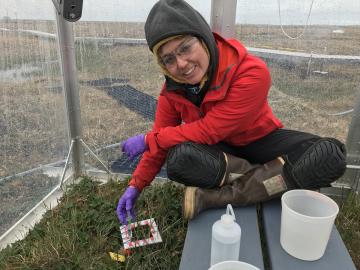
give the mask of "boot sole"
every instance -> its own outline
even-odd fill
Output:
[[[194,215],[195,203],[195,194],[197,187],[187,187],[185,190],[184,198],[183,211],[183,218],[187,220],[190,219],[192,219]]]

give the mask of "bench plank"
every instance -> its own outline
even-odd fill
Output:
[[[356,270],[355,266],[342,240],[340,235],[335,226],[333,228],[324,256],[320,259],[316,261],[306,261],[300,260],[286,253],[281,246],[280,241],[281,208],[281,200],[274,200],[263,204],[262,208],[263,210],[263,221],[267,245],[270,261],[270,265],[271,269],[278,270],[288,269],[295,270],[341,270]]]
[[[211,235],[212,226],[214,222],[220,219],[221,215],[225,213],[226,210],[224,206],[224,209],[213,209],[205,211],[188,223],[188,229],[185,241],[179,269],[182,270],[206,270],[210,267]],[[250,207],[238,208],[234,208],[236,219],[240,226],[242,231],[239,260],[252,264],[262,270],[264,269],[260,238],[257,217],[256,206],[248,206]]]

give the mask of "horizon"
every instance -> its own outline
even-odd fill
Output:
[[[145,24],[145,22],[143,21],[117,21],[97,20],[83,20],[81,19],[73,23],[81,22],[100,23],[131,23],[138,24],[140,23]],[[33,21],[46,22],[55,21],[55,17],[54,19],[14,19],[10,18],[8,19],[0,18],[0,22],[7,21]],[[310,24],[307,26],[316,26],[325,27],[329,26],[348,27],[360,27],[360,24]],[[238,23],[238,21],[235,25],[239,26],[244,25],[265,26],[276,26],[280,27],[280,24],[274,24],[254,23]],[[286,27],[288,26],[295,27],[303,27],[306,25],[296,24],[281,24]]]

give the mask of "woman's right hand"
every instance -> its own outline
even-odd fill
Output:
[[[118,204],[116,212],[120,222],[124,225],[127,225],[127,219],[130,218],[132,222],[136,220],[135,212],[134,210],[136,201],[140,194],[140,192],[137,188],[133,186],[129,186],[120,198]]]

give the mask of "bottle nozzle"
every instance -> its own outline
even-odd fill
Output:
[[[227,206],[226,215],[227,215],[231,217],[232,217],[233,222],[234,221],[236,220],[234,212],[231,204],[228,204]]]

